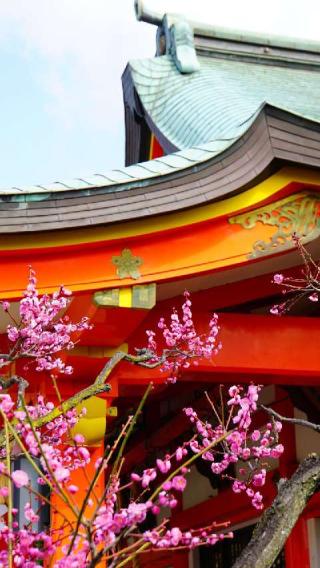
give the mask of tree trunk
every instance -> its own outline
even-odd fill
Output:
[[[232,568],[270,568],[283,547],[290,533],[311,496],[320,488],[320,456],[312,454],[301,463],[292,477],[288,480],[281,480],[279,485],[278,494],[270,508],[266,510],[254,531],[251,540],[242,552],[234,564]]]

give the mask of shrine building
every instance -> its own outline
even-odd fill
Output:
[[[190,21],[181,15],[151,13],[138,1],[136,7],[137,18],[156,26],[156,55],[147,59],[130,61],[122,74],[126,139],[125,167],[81,179],[63,180],[50,184],[5,189],[0,192],[1,299],[18,300],[25,286],[28,264],[36,271],[41,292],[52,292],[62,283],[75,293],[67,314],[75,320],[86,314],[95,326],[82,334],[74,350],[65,357],[75,368],[73,375],[60,381],[64,398],[91,384],[113,353],[146,345],[145,329],[155,329],[160,316],[169,316],[173,308],[181,306],[184,289],[190,290],[196,327],[204,331],[213,312],[218,312],[223,347],[217,356],[183,371],[176,385],[166,385],[162,372],[121,363],[110,376],[111,391],[105,397],[88,401],[88,413],[81,426],[93,454],[102,455],[104,440],[129,409],[136,407],[149,381],[156,386],[143,414],[141,424],[131,441],[125,459],[125,471],[151,463],[185,434],[189,427],[181,409],[187,405],[202,410],[207,403],[203,391],[216,395],[218,385],[257,383],[264,385],[262,400],[282,415],[304,417],[319,422],[320,344],[319,307],[313,303],[298,304],[286,317],[271,316],[270,307],[279,301],[280,289],[271,282],[273,274],[297,275],[301,261],[292,241],[292,234],[300,234],[314,258],[318,258],[320,230],[320,43],[235,31]],[[235,539],[209,549],[181,552],[164,551],[150,557],[142,555],[135,566],[162,568],[229,568],[249,537],[259,515],[244,495],[235,495],[227,485],[215,478],[201,462],[191,469],[192,488],[186,490],[177,509],[172,512],[172,523],[182,528],[202,526],[211,522],[230,520]],[[317,568],[320,564],[320,497],[315,494],[299,519],[274,567],[281,568]],[[264,493],[266,506],[274,499],[279,476],[288,477],[310,452],[320,450],[319,434],[284,423],[281,441],[286,451],[268,475]],[[31,393],[42,392],[49,398],[55,394],[47,375],[28,376]],[[5,336],[6,318],[1,315],[1,334]]]

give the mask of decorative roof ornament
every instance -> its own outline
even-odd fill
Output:
[[[133,255],[130,249],[123,249],[119,256],[112,256],[112,262],[117,268],[117,274],[120,279],[127,278],[137,279],[141,276],[140,272],[138,268],[143,262],[141,258]]]
[[[146,8],[145,4],[143,0],[134,0],[134,6],[136,17],[138,21],[143,21],[157,26],[161,25],[164,14],[155,11],[150,9],[151,8]]]
[[[183,74],[188,74],[200,70],[200,65],[196,53],[194,43],[193,30],[190,24],[184,16],[179,14],[162,14],[146,8],[142,0],[135,0],[135,10],[137,19],[156,25],[158,25],[157,36],[157,57],[166,54],[171,56],[179,72]]]
[[[301,238],[304,243],[308,242],[319,236],[320,232],[320,198],[318,194],[311,192],[305,193],[295,194],[252,211],[245,212],[230,218],[229,221],[232,224],[239,224],[246,229],[251,229],[255,227],[257,223],[276,227],[276,232],[272,235],[268,241],[259,240],[254,243],[252,251],[247,255],[250,260],[264,255],[268,255],[295,247],[292,236],[295,235]]]
[[[195,48],[192,28],[186,19],[181,17],[173,23],[170,27],[168,25],[170,36],[170,45],[169,49],[176,66],[179,71],[186,74],[192,73],[200,69],[200,65],[197,57]],[[168,22],[170,17],[166,16],[164,18],[164,22]]]

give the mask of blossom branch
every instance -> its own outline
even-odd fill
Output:
[[[110,478],[112,480],[122,456],[126,444],[140,414],[148,396],[153,387],[153,383],[150,383],[147,388],[143,397],[141,400],[136,412],[129,424],[129,427],[124,437],[117,455],[117,457],[114,463]],[[75,540],[78,528],[79,528],[84,511],[86,507],[91,494],[91,492],[94,487],[100,473],[100,469],[103,465],[103,459],[101,463],[97,469],[82,504],[78,517],[73,537],[71,540],[68,551],[68,554],[70,554],[72,550]],[[99,503],[94,514],[91,519],[91,524],[93,524],[96,515],[102,503],[109,488],[109,483],[101,499],[101,503]]]
[[[255,508],[262,509],[263,496],[256,488],[265,485],[266,471],[259,460],[266,457],[277,459],[284,450],[277,437],[282,425],[274,420],[260,431],[250,429],[253,414],[257,409],[259,387],[251,385],[246,389],[240,386],[231,386],[225,413],[222,392],[220,388],[220,407],[207,397],[215,416],[213,422],[202,420],[192,408],[183,409],[196,431],[171,454],[156,458],[153,467],[131,472],[131,481],[121,478],[125,447],[153,385],[149,385],[134,415],[129,417],[116,436],[112,445],[107,447],[103,457],[94,464],[95,472],[90,480],[85,470],[92,458],[81,434],[73,434],[73,428],[84,413],[76,410],[82,401],[109,390],[108,377],[122,360],[151,369],[158,367],[165,372],[166,382],[176,382],[180,372],[204,358],[210,359],[222,348],[218,342],[218,317],[215,313],[209,322],[207,333],[199,334],[194,326],[190,297],[187,291],[180,314],[175,309],[167,323],[162,317],[158,324],[161,348],[157,346],[157,334],[147,330],[147,346],[131,354],[116,352],[108,361],[92,384],[64,402],[54,380],[58,401],[57,407],[39,395],[35,404],[27,405],[24,400],[25,380],[14,375],[2,388],[18,384],[18,405],[8,393],[0,393],[0,411],[5,427],[0,437],[5,442],[1,449],[0,469],[6,475],[5,460],[9,460],[13,440],[39,476],[37,482],[50,488],[51,494],[63,502],[64,509],[56,529],[37,531],[32,524],[38,521],[42,500],[39,492],[39,506],[34,512],[31,500],[32,486],[27,472],[22,470],[8,471],[8,476],[17,489],[30,487],[29,500],[24,507],[25,524],[12,532],[7,524],[0,537],[8,546],[12,539],[12,552],[21,566],[25,561],[32,568],[63,552],[55,562],[55,568],[68,568],[72,564],[89,568],[105,560],[113,567],[125,566],[139,554],[149,550],[170,549],[178,550],[207,544],[212,545],[224,538],[232,537],[231,533],[210,533],[217,525],[183,532],[165,519],[152,530],[144,530],[142,524],[150,513],[156,517],[164,507],[175,508],[178,502],[177,495],[185,490],[190,467],[198,458],[209,462],[213,473],[231,480],[234,493],[245,492]],[[58,357],[60,351],[72,349],[80,331],[91,328],[86,318],[75,324],[67,316],[59,317],[70,301],[70,293],[62,287],[51,295],[38,296],[34,272],[30,271],[28,286],[20,303],[20,321],[12,319],[7,331],[12,347],[8,356],[0,359],[0,367],[20,358],[40,371],[71,373],[73,369]],[[76,506],[74,497],[80,488],[73,483],[72,472],[83,468],[89,487]],[[108,479],[98,499],[93,490],[104,471]],[[234,463],[244,464],[233,479],[225,471]],[[0,562],[7,564],[6,552],[0,549]],[[1,306],[8,312],[10,305],[4,301]],[[131,492],[128,502],[125,492],[129,487]],[[154,481],[160,473],[164,481]]]
[[[288,311],[298,302],[302,299],[305,298],[312,302],[319,302],[320,284],[320,264],[315,262],[312,257],[303,244],[301,239],[295,234],[292,239],[300,254],[303,262],[303,267],[301,270],[302,278],[286,277],[282,274],[275,274],[273,277],[273,282],[282,287],[282,293],[290,295],[285,300],[275,305],[271,308],[270,312],[275,315],[281,315]]]
[[[8,497],[8,527],[9,531],[8,548],[8,567],[12,568],[13,554],[13,548],[12,535],[9,533],[12,533],[13,521],[13,516],[12,511],[13,507],[12,498],[12,492],[11,469],[11,465],[10,444],[9,437],[8,424],[5,420],[5,428],[6,450],[6,463],[7,471],[9,476],[8,483],[9,488]]]

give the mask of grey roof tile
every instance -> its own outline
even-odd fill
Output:
[[[165,137],[175,146],[181,149],[202,145],[210,140],[239,138],[263,104],[268,104],[315,121],[320,122],[320,73],[318,68],[313,70],[280,66],[210,57],[199,56],[200,70],[189,75],[182,75],[175,66],[169,54],[147,60],[130,62],[130,66],[133,82],[144,107],[153,122]]]

